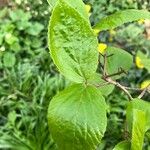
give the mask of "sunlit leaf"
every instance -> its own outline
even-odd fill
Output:
[[[105,30],[112,29],[124,24],[125,23],[136,21],[140,19],[150,19],[150,12],[143,10],[138,10],[131,9],[127,10],[119,11],[113,14],[102,19],[101,19],[99,23],[95,25],[94,29]]]
[[[133,117],[132,130],[132,134],[131,145],[131,149],[134,150],[142,150],[144,139],[145,132],[146,122],[146,113],[143,111],[137,109],[133,109]]]
[[[100,92],[95,88],[91,86],[87,86],[87,87],[81,84],[77,84],[70,87],[69,87],[54,97],[50,103],[48,113],[48,119],[50,131],[54,140],[58,146],[59,150],[93,150],[97,148],[97,147],[100,143],[106,129],[107,120],[106,115],[106,104],[104,99]]]
[[[132,101],[128,103],[127,112],[127,120],[130,132],[131,132],[132,128],[133,116],[133,110],[136,109],[143,111],[146,113],[146,127],[145,131],[148,131],[146,130],[150,129],[150,103],[145,101],[141,99],[133,99]]]
[[[86,9],[85,5],[82,0],[63,0],[65,2],[71,7],[77,11],[79,13],[81,13],[79,14],[85,18],[85,19],[89,21],[88,13]],[[49,4],[51,7],[52,8],[57,4],[58,0],[51,0],[47,0]],[[59,0],[60,1],[62,0]]]
[[[75,82],[81,82],[85,81],[90,78],[97,68],[98,60],[97,43],[98,45],[97,40],[91,28],[89,23],[74,9],[67,3],[65,1],[61,0],[56,6],[51,17],[51,19],[49,29],[49,46],[51,54],[51,57],[61,73],[69,79]]]
[[[123,141],[121,142],[115,146],[116,147],[112,150],[130,150],[130,142],[126,141]]]
[[[16,62],[16,58],[14,54],[9,52],[8,52],[4,54],[3,59],[3,63],[5,67],[10,67],[14,66]]]

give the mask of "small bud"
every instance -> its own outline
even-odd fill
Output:
[[[139,69],[143,69],[144,67],[144,66],[140,57],[137,56],[135,60],[136,65]]]

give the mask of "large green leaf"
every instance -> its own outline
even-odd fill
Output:
[[[123,142],[118,143],[113,150],[130,150],[130,142],[126,141],[121,141]]]
[[[146,121],[146,113],[143,111],[137,109],[133,109],[133,118],[132,129],[132,133],[131,146],[131,150],[142,150],[144,138],[145,133]]]
[[[131,67],[133,62],[133,58],[132,55],[125,51],[119,48],[113,47],[108,47],[106,51],[107,55],[113,55],[107,58],[107,65],[106,63],[107,68],[105,69],[107,69],[107,73],[109,74],[113,74],[118,72],[118,70],[122,68],[124,71],[128,71]],[[115,77],[117,78],[122,77],[119,75],[117,76]]]
[[[79,11],[77,12],[81,14],[79,15],[81,15],[89,21],[89,19],[87,11],[85,9],[85,5],[82,0],[63,0],[67,3],[73,8],[77,11]],[[50,6],[53,8],[59,0],[47,0]]]
[[[117,12],[100,20],[100,22],[94,27],[95,29],[104,30],[116,28],[116,27],[125,24],[123,23],[131,22],[141,19],[150,19],[150,12],[144,10],[140,10],[128,9],[130,10],[125,10]]]
[[[62,150],[95,150],[100,143],[106,129],[107,120],[106,113],[106,105],[105,100],[101,94],[97,89],[92,86],[87,86],[80,84],[76,84],[69,87],[54,97],[50,103],[48,113],[48,117],[49,127],[52,134],[52,136],[54,140],[57,144],[59,149]]]
[[[73,8],[64,1],[60,0],[55,7],[52,14],[49,29],[49,46],[52,58],[53,58],[54,62],[58,68],[61,73],[69,79],[76,82],[82,82],[86,80],[91,77],[92,74],[96,71],[98,62],[97,43],[97,39],[93,33],[93,32],[88,22]]]
[[[145,101],[141,99],[135,98],[137,99],[133,99],[133,101],[129,102],[127,108],[127,122],[129,127],[130,133],[132,129],[133,115],[133,110],[136,109],[143,111],[146,113],[146,127],[145,131],[148,131],[146,130],[150,129],[150,103]]]
[[[88,84],[89,83],[98,87],[96,88],[101,92],[103,96],[107,96],[113,92],[111,91],[113,91],[115,86],[111,84],[106,84],[106,80],[105,82],[102,78],[102,75],[98,73],[97,73],[93,74],[93,76],[88,80]]]

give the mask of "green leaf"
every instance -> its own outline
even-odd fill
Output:
[[[27,33],[31,35],[36,36],[44,29],[44,26],[43,25],[39,23],[34,23],[36,24],[31,24],[33,25],[29,27],[26,31]]]
[[[94,28],[97,29],[101,30],[105,30],[112,29],[124,24],[125,23],[136,21],[140,19],[150,19],[150,12],[144,10],[140,10],[128,9],[130,10],[125,10],[117,12],[100,20],[101,21],[97,24],[96,24]]]
[[[47,1],[51,7],[54,7],[56,3],[58,0],[47,0]]]
[[[106,80],[105,82],[102,78],[102,75],[97,73],[93,74],[93,76],[88,80],[88,84],[89,83],[93,85],[97,86],[97,88],[102,94],[102,95],[106,97],[110,94],[111,94],[114,89],[115,86],[110,84],[106,84]]]
[[[64,0],[65,2],[66,3],[71,7],[74,9],[79,13],[80,13],[80,15],[86,19],[88,22],[89,20],[88,14],[85,8],[85,5],[82,0]],[[56,5],[58,1],[62,1],[60,0],[47,0],[49,4],[52,8]]]
[[[17,115],[15,111],[11,111],[8,115],[8,121],[13,125],[15,125],[15,120],[16,122]]]
[[[141,99],[135,98],[137,99],[133,99],[132,101],[128,103],[127,110],[127,120],[130,132],[131,132],[132,128],[133,116],[133,110],[136,109],[143,111],[146,113],[146,130],[145,128],[146,132],[149,128],[150,130],[150,103],[145,101]]]
[[[19,42],[16,42],[10,46],[11,47],[9,48],[15,52],[19,52],[21,50],[21,46],[20,46]]]
[[[20,9],[15,9],[17,10],[11,10],[9,13],[10,17],[12,20],[12,21],[16,22],[21,20],[22,21],[28,21],[31,17],[31,16],[30,12],[24,12],[24,11]]]
[[[126,51],[119,48],[113,47],[108,47],[106,51],[107,55],[113,55],[107,58],[107,62],[106,66],[107,72],[109,75],[112,74],[119,72],[117,71],[121,69],[122,69],[127,72],[131,67],[133,62],[133,58],[132,55],[127,52]],[[117,76],[114,77],[116,78],[120,78],[121,76],[119,75]]]
[[[49,46],[52,58],[61,73],[69,79],[75,82],[82,82],[90,78],[95,71],[96,71],[98,63],[98,50],[97,52],[98,43],[97,39],[93,33],[89,23],[74,9],[64,1],[60,0],[59,2],[54,9],[51,19],[49,29]]]
[[[14,54],[9,52],[6,52],[3,57],[3,63],[5,67],[13,67],[14,66],[16,62],[16,58]]]
[[[0,19],[2,19],[7,15],[8,9],[9,8],[5,7],[4,8],[0,10]]]
[[[82,150],[84,149],[89,150],[93,150],[97,148],[97,147],[100,143],[106,129],[107,120],[106,113],[106,105],[105,100],[101,94],[97,89],[92,86],[87,86],[80,84],[76,84],[69,87],[57,95],[51,100],[48,111],[48,119],[50,131],[54,140],[58,146],[59,150]]]
[[[133,109],[133,119],[132,132],[131,147],[132,150],[142,150],[144,138],[145,131],[146,121],[146,113],[143,111],[137,109]]]
[[[126,141],[123,141],[121,142],[115,146],[116,147],[112,150],[130,150],[130,142]]]
[[[10,45],[14,44],[14,43],[19,41],[19,39],[15,36],[10,33],[7,33],[5,36],[5,42]]]

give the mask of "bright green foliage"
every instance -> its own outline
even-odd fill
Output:
[[[131,150],[142,150],[144,139],[145,132],[146,122],[146,113],[143,111],[137,109],[133,109],[133,116],[132,131],[132,135],[131,146]]]
[[[114,149],[115,150],[142,150],[144,140],[144,136],[146,131],[146,125],[148,117],[146,113],[146,111],[140,109],[141,106],[140,105],[135,106],[135,105],[132,107],[129,106],[133,104],[131,103],[136,103],[137,104],[136,102],[140,100],[136,99],[135,99],[130,103],[129,104],[127,111],[127,124],[131,125],[130,128],[131,139],[130,143],[129,141],[124,141],[118,144]],[[141,99],[140,101],[142,101]]]
[[[112,29],[124,24],[124,23],[131,22],[141,19],[150,19],[150,13],[148,11],[142,10],[136,10],[128,9],[130,10],[125,10],[117,12],[100,20],[100,22],[94,27],[95,29],[104,30]]]
[[[52,135],[60,150],[81,150],[85,149],[88,150],[92,150],[96,149],[99,143],[100,143],[106,129],[107,120],[106,117],[106,104],[104,99],[100,92],[95,88],[91,86],[89,86],[85,87],[84,85],[80,84],[75,84],[61,92],[53,98],[49,106],[48,117],[49,125]]]
[[[78,1],[70,0],[64,0],[65,2],[66,3],[71,7],[75,9],[77,12],[78,10],[78,14],[79,12],[81,16],[83,16],[89,23],[89,21],[88,17],[89,19],[88,14],[85,10],[85,6],[82,0],[76,0]],[[56,4],[58,0],[48,0],[48,2],[50,5],[50,6],[54,7]]]
[[[91,28],[85,8],[82,0],[53,0],[48,3],[53,7],[53,10],[49,26],[49,46],[52,58],[59,71],[66,77],[72,81],[81,84],[74,84],[58,94],[53,98],[49,106],[48,117],[49,127],[53,138],[60,150],[95,150],[101,142],[101,140],[105,132],[107,123],[106,112],[106,104],[103,96],[108,96],[113,90],[115,86],[109,85],[102,86],[107,83],[104,81],[106,77],[96,73],[98,62],[98,53],[97,51],[98,41]],[[113,150],[134,150],[141,150],[145,132],[149,127],[148,125],[149,121],[147,114],[148,110],[144,111],[137,108],[131,107],[134,102],[131,102],[128,107],[127,118],[132,139],[131,141],[124,141],[118,144]],[[121,49],[113,47],[108,47],[106,51],[107,59],[104,66],[104,60],[100,59],[101,65],[108,75],[112,75],[124,70],[125,73],[131,68],[133,61],[132,55]],[[117,13],[101,20],[99,24],[95,26],[95,29],[105,30],[114,28],[125,23],[144,18],[150,18],[150,13],[142,10],[125,10]],[[119,75],[112,79],[117,79],[121,77]],[[133,101],[139,101],[138,99]]]
[[[112,150],[130,150],[130,142],[126,141],[123,141],[121,142],[115,146],[116,147]]]
[[[60,0],[62,1],[59,1],[54,9],[51,19],[49,29],[49,43],[50,47],[51,55],[60,72],[64,75],[69,79],[75,82],[82,82],[87,80],[96,70],[98,62],[97,41],[96,37],[95,37],[89,24],[78,12],[65,2],[66,1]]]
[[[145,133],[149,128],[150,130],[150,103],[147,102],[143,100],[139,99],[133,99],[133,102],[132,100],[129,104],[128,102],[127,113],[127,120],[130,132],[133,127],[132,126],[133,119],[134,121],[133,114],[133,110],[136,109],[140,110],[146,113],[146,124]]]
[[[113,56],[108,57],[106,66],[107,68],[107,73],[109,74],[113,74],[118,72],[118,70],[123,69],[124,71],[128,71],[131,67],[133,62],[133,58],[132,55],[123,50],[119,48],[113,47],[108,47],[106,51],[106,52],[108,56],[111,55]],[[115,77],[117,78],[121,77],[120,75],[118,76]]]
[[[47,40],[46,33],[47,35],[47,21],[50,15],[45,15],[45,12],[48,12],[48,8],[45,3],[39,4],[40,1],[26,0],[28,1],[21,0],[21,5],[16,5],[16,1],[18,2],[18,0],[13,0],[11,3],[14,7],[4,7],[5,13],[1,13],[2,7],[0,9],[0,149],[23,150],[54,150],[54,143],[50,136],[50,133],[48,129],[47,118],[47,109],[50,98],[54,96],[58,92],[64,88],[65,84],[64,78],[56,72],[54,74],[54,65],[49,57],[46,40]],[[31,29],[38,25],[42,27],[43,31],[39,33],[39,28]],[[36,31],[35,35],[31,35],[31,32],[27,31]],[[27,7],[28,8],[33,11],[27,11]],[[43,13],[42,17],[39,15]]]
[[[6,54],[5,52],[3,59],[3,63],[5,67],[11,67],[15,65],[16,59],[15,55],[13,53],[7,52]]]
[[[53,7],[54,7],[57,1],[58,0],[47,0],[50,6]]]
[[[102,79],[102,75],[97,73],[95,73],[88,81],[88,83],[92,84],[98,87],[96,88],[101,92],[103,96],[107,96],[112,93],[112,92],[114,89],[114,85],[109,84],[105,84],[107,83]]]
[[[31,57],[34,59],[35,55],[39,51],[38,53],[43,51],[45,50],[40,50],[38,49],[42,49],[43,43],[43,38],[41,38],[41,32],[44,28],[43,24],[40,23],[36,21],[31,20],[31,14],[30,12],[26,12],[20,9],[11,10],[7,8],[4,10],[6,11],[3,19],[0,20],[0,27],[1,25],[0,32],[0,68],[4,67],[8,67],[13,68],[19,61],[19,63],[26,62],[23,60],[26,56]],[[38,38],[40,37],[41,39]],[[39,59],[38,62],[39,64]]]

